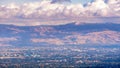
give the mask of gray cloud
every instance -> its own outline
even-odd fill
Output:
[[[71,0],[52,0],[51,3],[56,3],[67,2],[71,2]]]
[[[16,5],[18,4],[13,3],[6,5],[1,5],[0,8],[0,20],[1,24],[9,24],[7,23],[18,25],[40,25],[42,24],[46,25],[50,24],[52,25],[70,22],[85,23],[96,23],[107,22],[120,23],[120,0],[108,0],[108,2],[105,2],[105,0],[95,0],[94,2],[86,4],[88,5],[86,6],[81,5],[83,4],[72,4],[68,5],[60,4],[57,3],[51,4],[51,1],[45,1],[30,3],[25,3],[21,5]],[[62,1],[71,1],[69,0],[59,0]],[[59,2],[58,0],[54,0],[52,1]],[[17,22],[21,22],[22,23],[17,23]]]

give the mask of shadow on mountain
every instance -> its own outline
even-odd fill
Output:
[[[116,31],[120,31],[120,24],[113,24],[111,23],[107,24],[109,23],[101,24],[87,24],[75,25],[75,23],[71,23],[71,24],[62,25],[58,26],[54,26],[55,29],[57,30],[69,32],[94,32],[107,30]]]

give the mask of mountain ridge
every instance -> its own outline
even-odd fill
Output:
[[[35,45],[37,44],[42,45],[44,43],[50,45],[66,45],[66,44],[70,45],[75,44],[73,45],[87,44],[91,44],[93,43],[98,44],[102,43],[100,44],[116,44],[120,43],[120,24],[110,24],[112,23],[108,24],[109,23],[103,24],[88,24],[76,25],[75,23],[71,23],[69,24],[62,25],[52,26],[54,25],[45,26],[41,25],[43,26],[38,25],[40,26],[22,26],[8,25],[4,25],[0,24],[0,40],[5,39],[2,41],[0,41],[0,43],[5,44],[5,42],[8,46],[8,44],[15,45],[21,45],[19,46],[24,45],[22,46],[27,45]]]

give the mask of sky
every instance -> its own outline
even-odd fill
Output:
[[[14,3],[21,4],[27,2],[25,3],[34,2],[39,2],[43,0],[0,0],[1,1],[0,4],[5,4]],[[93,0],[70,0],[73,2],[71,3],[77,4],[75,3],[80,3],[85,4],[92,1]]]
[[[64,24],[68,23],[75,22],[78,24],[89,23],[115,23],[120,24],[120,0],[0,0],[0,24],[10,24],[22,26],[28,26],[45,25],[57,25]]]

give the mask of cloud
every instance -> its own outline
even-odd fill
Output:
[[[102,22],[107,22],[120,23],[120,0],[107,0],[107,3],[106,0],[94,0],[96,1],[87,4],[87,6],[83,6],[82,4],[72,4],[68,5],[56,3],[52,3],[51,5],[51,1],[45,1],[30,3],[25,3],[21,5],[16,5],[18,4],[13,3],[6,5],[1,5],[0,8],[0,21],[6,24],[6,22],[10,24],[21,25],[40,25],[59,24],[63,23],[62,24],[69,22],[71,22],[84,23],[82,22],[88,23],[93,22],[91,23]],[[69,0],[52,0],[56,2],[63,1],[71,1]],[[16,22],[20,22],[21,23],[16,23]]]
[[[67,2],[71,2],[71,0],[52,0],[51,3],[56,3]]]
[[[66,36],[63,38],[45,38],[47,39],[39,38],[34,38],[30,40],[34,43],[44,43],[56,45],[68,45],[72,44],[70,45],[76,44],[74,45],[87,44],[102,44],[100,45],[105,44],[105,45],[112,44],[119,44],[120,42],[120,32],[112,31],[103,31],[99,32],[94,32],[86,34],[82,35],[84,34],[77,34]]]

